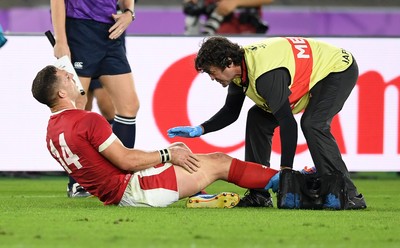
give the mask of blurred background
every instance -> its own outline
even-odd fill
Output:
[[[276,0],[271,4],[262,7],[262,19],[270,25],[267,35],[291,35],[314,36],[400,36],[400,0],[362,0],[358,1],[338,0]],[[134,23],[128,30],[128,34],[145,34],[180,35],[184,33],[184,15],[182,9],[182,0],[138,0],[136,4],[136,19]],[[49,0],[0,0],[0,22],[5,32],[19,33],[28,32],[43,32],[51,28],[49,8]]]
[[[362,80],[372,80],[364,75],[369,72],[378,72],[382,80],[382,84],[391,84],[395,86],[392,94],[385,97],[389,103],[385,113],[385,118],[390,118],[392,125],[384,139],[393,138],[391,142],[385,145],[385,152],[380,151],[378,156],[372,157],[373,161],[386,161],[392,171],[400,171],[399,162],[400,156],[400,112],[398,108],[400,81],[400,49],[400,0],[360,0],[356,1],[342,0],[277,0],[262,7],[262,21],[268,25],[268,31],[260,36],[297,36],[320,37],[354,37],[352,52],[360,49],[359,55]],[[4,95],[2,105],[4,109],[0,111],[4,116],[17,115],[10,106],[16,97],[31,99],[28,91],[31,75],[40,62],[53,60],[50,46],[43,36],[44,32],[52,29],[49,0],[0,0],[0,24],[6,37],[10,41],[0,51],[0,72],[3,76],[0,91],[9,90],[10,100]],[[183,9],[182,0],[138,0],[135,5],[136,19],[129,27],[127,31],[128,36],[178,37],[185,35],[185,16]],[[129,57],[134,68],[140,72],[135,75],[139,87],[143,87],[142,94],[148,91],[148,95],[142,99],[152,99],[153,92],[151,87],[155,87],[163,72],[179,59],[196,50],[196,45],[189,45],[188,52],[180,46],[179,51],[159,52],[160,56],[152,58],[145,53],[142,58],[137,56],[140,52],[137,47],[156,45],[145,39],[141,40],[133,37],[127,41],[133,55]],[[29,104],[19,102],[17,109],[30,110],[24,116],[32,115],[35,121],[30,124],[30,130],[41,130],[45,125],[46,118],[41,119],[40,115],[47,116],[48,113],[35,103]],[[14,168],[30,163],[21,160],[21,156],[3,150],[4,163],[13,169],[0,170],[0,175],[31,175],[36,173],[22,172]],[[16,70],[6,59],[22,61],[30,71],[24,73],[23,78],[15,76],[8,68]],[[1,142],[4,147],[10,147],[11,141],[15,142],[15,135],[4,128]],[[147,124],[153,121],[151,102],[143,104],[143,108],[148,107],[148,111],[141,110],[150,116]],[[371,159],[368,154],[364,156],[354,152],[354,158],[362,157],[361,162],[354,165],[362,167],[364,162]],[[36,42],[35,36],[41,38],[37,48],[30,43],[20,40],[21,36],[29,36],[29,42]],[[389,171],[380,167],[383,162],[371,163],[375,166],[373,171]],[[43,159],[50,159],[44,147],[42,153],[34,155]],[[157,74],[152,71],[145,73],[147,64],[157,68]],[[156,131],[161,144],[167,141]],[[41,134],[35,133],[35,138],[41,142]],[[389,38],[382,44],[377,38]],[[37,121],[41,129],[32,127]],[[154,66],[154,61],[162,62],[161,65]],[[40,164],[55,164],[46,160]],[[252,35],[241,33],[241,37]],[[19,113],[18,118],[22,118],[24,114]],[[391,46],[379,45],[391,43]],[[400,172],[392,172],[397,176]],[[27,120],[21,120],[22,125]],[[356,143],[349,139],[351,144]],[[215,140],[222,139],[218,136]]]

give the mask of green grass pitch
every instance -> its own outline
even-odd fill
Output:
[[[400,247],[400,176],[392,176],[380,177],[376,179],[366,179],[354,178],[358,188],[365,196],[368,206],[367,210],[341,211],[281,210],[276,208],[270,209],[251,208],[243,209],[186,209],[182,200],[166,208],[137,208],[105,207],[96,198],[84,199],[68,199],[65,191],[67,178],[62,176],[42,176],[38,179],[0,178],[0,247],[148,247],[269,247]],[[208,193],[215,193],[225,191],[232,191],[243,195],[245,190],[228,183],[220,181],[207,188]]]

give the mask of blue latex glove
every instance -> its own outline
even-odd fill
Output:
[[[264,189],[267,190],[272,189],[272,190],[275,194],[279,189],[279,180],[280,172],[279,172],[275,174],[270,180]]]
[[[203,133],[202,127],[200,126],[190,127],[192,126],[179,126],[169,129],[167,132],[169,137],[172,138],[177,136],[190,138],[197,137],[201,136]]]

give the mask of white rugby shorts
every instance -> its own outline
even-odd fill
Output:
[[[179,200],[179,196],[175,171],[171,163],[165,163],[134,173],[130,180],[118,206],[150,207],[165,207]]]

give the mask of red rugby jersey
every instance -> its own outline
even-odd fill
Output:
[[[102,156],[100,152],[107,148],[117,138],[113,133],[109,123],[100,115],[94,112],[75,109],[70,110],[65,110],[52,114],[48,123],[46,140],[48,149],[53,157],[57,160],[67,173],[68,173],[82,186],[93,195],[98,197],[106,205],[119,203],[131,176],[130,172],[124,171],[118,168]]]

